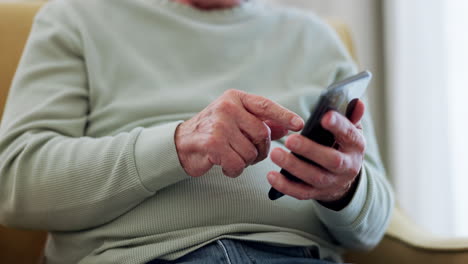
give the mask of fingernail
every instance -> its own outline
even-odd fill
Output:
[[[277,150],[273,151],[272,156],[272,157],[279,162],[281,162],[284,158],[284,153],[282,151]]]
[[[267,176],[268,179],[270,183],[274,184],[276,180],[276,179],[273,173],[269,173]]]
[[[288,142],[288,144],[291,149],[297,149],[299,144],[298,139],[295,137],[290,137],[288,140],[287,144]]]
[[[332,113],[329,119],[329,125],[333,126],[334,124],[335,126],[336,121],[336,117],[334,113]]]
[[[295,116],[297,117],[295,117],[291,120],[291,124],[295,127],[297,128],[302,127],[304,123],[302,119],[302,118]]]

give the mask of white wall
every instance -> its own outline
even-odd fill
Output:
[[[389,145],[390,163],[395,173],[394,182],[397,195],[401,206],[415,222],[434,233],[445,236],[468,236],[468,214],[467,210],[468,196],[467,188],[468,182],[467,174],[468,166],[467,160],[468,152],[467,126],[468,107],[466,100],[468,93],[466,86],[468,79],[466,71],[468,37],[466,33],[468,4],[465,0],[433,1],[419,0],[386,0],[385,5],[385,22],[387,46],[387,61],[388,93],[389,102],[388,106],[389,122],[389,139],[395,144]]]
[[[386,149],[386,125],[384,83],[383,70],[382,27],[381,4],[381,0],[354,0],[350,1],[336,0],[267,0],[273,3],[288,6],[294,6],[309,9],[324,18],[335,18],[340,20],[349,25],[355,44],[360,67],[362,69],[368,69],[373,72],[374,78],[369,90],[369,107],[372,113],[376,132],[381,152],[385,162],[387,161]]]

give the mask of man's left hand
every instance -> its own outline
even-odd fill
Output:
[[[293,182],[287,179],[277,171],[271,171],[268,175],[268,180],[275,189],[285,194],[296,198],[302,200],[314,199],[324,203],[333,203],[350,196],[353,189],[352,187],[360,172],[363,161],[366,146],[360,122],[363,116],[365,109],[364,103],[358,99],[353,112],[349,120],[342,115],[334,111],[330,111],[324,115],[321,121],[322,127],[331,132],[335,137],[337,148],[323,146],[303,136],[296,134],[289,136],[286,141],[285,146],[293,152],[315,162],[322,167],[315,166],[299,159],[291,153],[280,148],[276,148],[272,151],[271,156],[272,161],[279,166],[303,181],[304,183]]]

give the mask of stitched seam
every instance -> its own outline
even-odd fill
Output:
[[[139,139],[143,129],[139,129],[136,136],[131,140],[133,140],[132,144],[131,155],[133,163],[134,164],[132,164],[135,169],[140,185],[147,191],[151,194],[154,194],[155,192],[156,191],[151,191],[149,188],[144,185],[139,169],[137,165],[136,158],[136,144]]]
[[[219,240],[217,240],[217,242],[221,247],[225,256],[227,260],[227,262],[228,264],[232,264],[229,257],[227,250],[223,243]]]
[[[306,258],[314,258],[312,255],[311,250],[306,247],[303,248],[303,249],[305,257]]]

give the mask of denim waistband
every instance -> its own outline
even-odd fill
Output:
[[[305,247],[283,247],[271,245],[263,243],[228,239],[219,239],[209,244],[174,261],[158,260],[153,260],[147,264],[194,264],[198,263],[209,264],[282,264],[330,264],[333,263],[319,259],[318,250]]]

